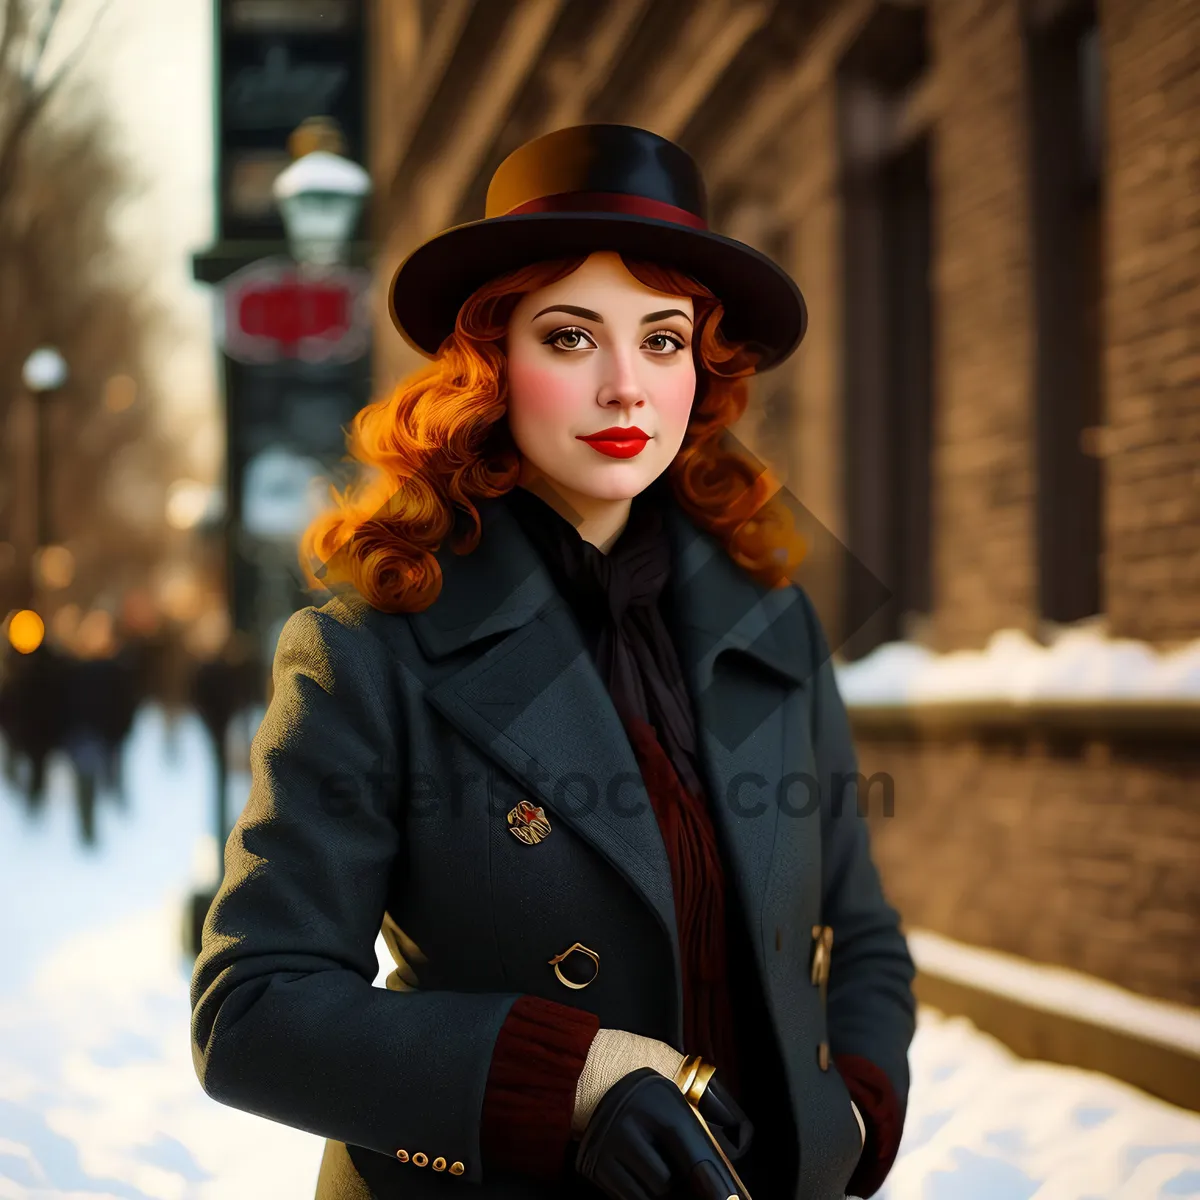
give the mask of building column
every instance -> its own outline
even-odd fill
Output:
[[[787,458],[790,489],[818,527],[807,534],[811,561],[805,564],[803,582],[810,592],[835,648],[850,631],[843,630],[842,561],[847,534],[845,505],[843,436],[841,208],[837,180],[837,116],[833,70],[802,111],[795,126],[795,139],[806,150],[789,188],[792,212],[784,214],[791,226],[786,266],[803,291],[809,314],[808,330],[790,368],[793,402]]]
[[[1107,226],[1105,233],[1106,403],[1106,552],[1103,577],[1112,633],[1164,643],[1200,637],[1200,120],[1200,14],[1193,0],[1100,0],[1099,19],[1105,79]]]
[[[942,95],[954,98],[940,106],[933,131],[934,259],[934,321],[933,580],[936,640],[943,649],[981,646],[996,629],[1014,627],[1031,631],[1036,626],[1035,465],[1033,390],[1033,276],[1022,46],[1018,0],[932,0],[929,9],[931,46]]]

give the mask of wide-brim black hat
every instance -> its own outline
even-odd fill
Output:
[[[747,343],[759,353],[758,371],[778,364],[799,345],[807,325],[806,306],[798,286],[780,266],[750,246],[708,230],[704,182],[694,161],[681,147],[646,130],[626,125],[588,124],[557,130],[532,140],[511,153],[494,172],[487,195],[486,218],[450,228],[422,244],[401,263],[392,280],[388,304],[394,324],[411,347],[432,359],[453,329],[461,305],[484,283],[531,263],[607,250],[675,267],[710,289],[726,308],[722,327],[727,337]]]

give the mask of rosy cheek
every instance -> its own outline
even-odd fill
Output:
[[[664,419],[675,424],[685,425],[690,415],[695,395],[696,379],[694,370],[681,370],[660,381],[654,389],[655,402]]]
[[[564,414],[578,402],[579,382],[552,368],[518,362],[510,362],[509,383],[512,404],[523,413],[535,417],[546,417]]]

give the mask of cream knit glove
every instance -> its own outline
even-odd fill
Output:
[[[664,1042],[625,1031],[600,1028],[593,1039],[584,1067],[577,1084],[572,1126],[572,1132],[582,1133],[602,1096],[622,1077],[642,1067],[651,1067],[672,1081],[686,1057]]]

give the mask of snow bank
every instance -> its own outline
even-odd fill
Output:
[[[1200,640],[1174,652],[1160,653],[1145,643],[1127,639],[1110,639],[1095,629],[1079,628],[1064,632],[1051,646],[1043,646],[1017,630],[996,632],[982,651],[962,651],[939,655],[919,645],[903,642],[884,644],[857,662],[835,665],[839,685],[848,706],[977,701],[1161,701],[1200,702]]]
[[[1009,998],[1042,1011],[1055,1013],[1181,1050],[1195,1056],[1200,1071],[1200,1010],[1141,996],[1107,982],[1067,968],[1041,964],[990,949],[963,944],[928,930],[912,929],[906,935],[916,966],[923,972]]]

